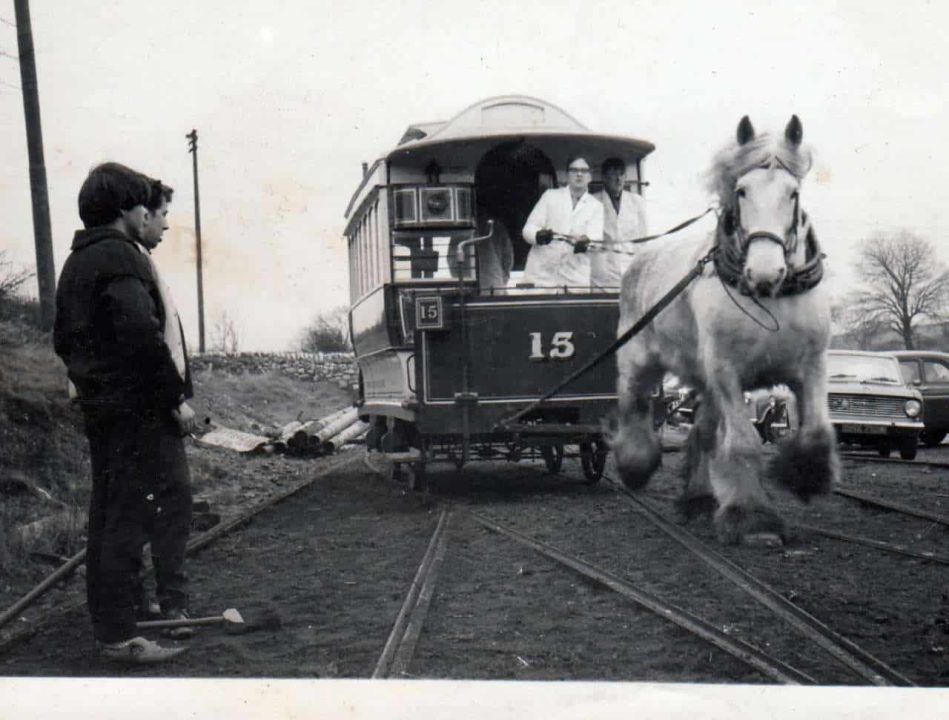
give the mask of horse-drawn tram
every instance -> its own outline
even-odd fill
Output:
[[[601,476],[607,452],[602,422],[615,404],[616,366],[613,358],[577,379],[545,403],[524,413],[535,401],[616,339],[618,288],[524,283],[524,269],[531,246],[522,237],[522,227],[544,191],[564,183],[568,159],[583,156],[592,171],[591,192],[601,183],[600,164],[608,157],[624,161],[628,188],[641,192],[643,160],[655,147],[641,140],[593,133],[561,109],[543,101],[517,95],[478,101],[447,122],[411,125],[394,149],[368,167],[346,211],[351,293],[350,328],[360,375],[358,406],[361,419],[371,422],[367,448],[387,454],[397,479],[407,472],[410,486],[420,487],[427,463],[446,460],[461,467],[469,460],[543,458],[551,472],[559,470],[565,447],[578,451],[587,480],[594,482]],[[509,277],[496,272],[498,253],[508,252]]]

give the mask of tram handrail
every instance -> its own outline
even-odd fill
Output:
[[[479,243],[489,239],[494,235],[494,222],[492,218],[487,221],[487,235],[470,238],[459,243],[456,248],[456,261],[460,267],[465,261],[465,253],[467,246]]]

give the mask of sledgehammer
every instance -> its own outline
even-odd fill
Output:
[[[173,620],[157,620],[136,622],[136,626],[140,629],[165,629],[185,627],[193,627],[224,624],[226,632],[232,634],[241,634],[249,631],[263,629],[275,629],[280,627],[280,620],[276,616],[257,619],[250,623],[235,609],[231,608],[225,610],[222,615],[196,618],[185,618]]]

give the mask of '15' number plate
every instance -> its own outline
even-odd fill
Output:
[[[576,351],[573,342],[573,331],[556,331],[553,335],[546,346],[541,332],[529,332],[531,353],[529,359],[533,361],[543,361],[548,359],[559,360],[565,360],[573,357]]]

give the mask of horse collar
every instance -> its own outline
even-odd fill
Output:
[[[728,221],[724,213],[719,223],[717,234],[719,240],[713,259],[716,273],[722,281],[735,288],[744,295],[752,294],[744,279],[743,270],[746,248],[739,247],[732,237],[738,229],[725,227],[730,223],[735,224],[734,220]],[[812,228],[806,222],[806,213],[802,213],[803,223],[808,229],[804,239],[806,252],[804,265],[789,270],[788,276],[784,280],[777,294],[778,297],[803,293],[811,289],[821,282],[823,275],[823,254]]]

